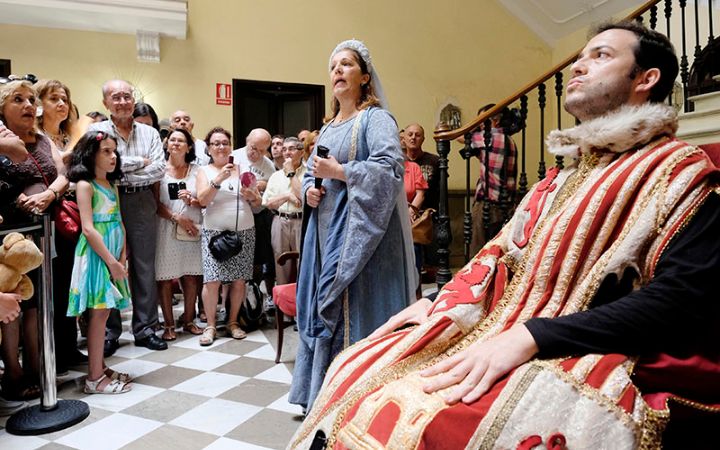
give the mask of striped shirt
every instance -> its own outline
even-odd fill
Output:
[[[117,149],[121,157],[121,168],[124,175],[117,185],[137,187],[150,185],[161,180],[165,172],[165,160],[159,133],[153,128],[147,125],[133,122],[133,127],[127,140],[121,136],[112,120],[107,120],[98,123],[94,123],[89,126],[89,131],[101,131],[109,134],[117,138]],[[144,158],[150,159],[151,163],[145,167]]]

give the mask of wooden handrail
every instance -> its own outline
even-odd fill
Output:
[[[558,72],[562,70],[574,62],[582,49],[581,48],[545,73],[537,78],[532,82],[528,84],[509,97],[498,103],[493,107],[483,112],[465,125],[459,128],[452,130],[447,130],[447,127],[439,127],[435,130],[434,135],[435,141],[448,140],[453,140],[470,132],[498,113],[521,97],[534,89],[539,85],[552,77]],[[626,20],[633,20],[647,11],[662,0],[649,0],[626,17]]]

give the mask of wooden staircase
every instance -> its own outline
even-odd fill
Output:
[[[450,150],[450,142],[461,136],[465,137],[465,147],[462,152],[468,155],[473,153],[470,147],[472,132],[484,123],[486,131],[490,129],[490,119],[507,107],[519,108],[523,123],[521,131],[513,136],[518,148],[518,191],[515,197],[518,201],[526,194],[529,185],[526,157],[533,153],[539,156],[538,179],[544,178],[548,162],[563,167],[563,157],[552,158],[545,150],[544,140],[549,130],[575,125],[575,120],[563,111],[564,80],[568,78],[569,69],[581,49],[504,100],[488,99],[487,104],[494,101],[496,105],[457,129],[452,129],[441,123],[435,131],[434,136],[440,161],[439,166],[439,183],[440,195],[437,216],[438,269],[436,281],[440,287],[451,279],[449,247],[452,239],[448,207],[448,157]],[[713,0],[706,2],[679,0],[654,0],[647,2],[627,16],[627,20],[636,20],[670,37],[676,48],[680,64],[679,87],[668,99],[668,103],[673,104],[682,110],[679,137],[695,144],[720,142],[720,91],[693,96],[688,95],[688,88],[695,69],[693,63],[701,57],[707,58],[707,50],[716,47],[717,42],[713,31]],[[464,260],[470,259],[469,248],[472,237],[471,203],[473,194],[469,158],[466,162],[466,194],[463,222]],[[511,216],[515,204],[503,204],[502,197],[499,206]],[[483,215],[489,214],[489,202],[485,200]],[[490,133],[486,133],[485,146],[490,146]],[[712,80],[703,80],[703,89],[707,90],[708,81],[712,84]],[[692,55],[688,47],[694,44]]]

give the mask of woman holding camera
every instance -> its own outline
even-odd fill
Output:
[[[256,187],[250,178],[254,178],[249,171],[241,175],[241,167],[233,163],[231,155],[231,134],[220,126],[210,130],[205,139],[210,157],[210,163],[200,168],[197,179],[198,199],[201,206],[205,207],[201,242],[204,280],[203,293],[203,303],[207,318],[207,325],[199,344],[205,346],[212,344],[216,335],[216,313],[219,290],[221,283],[231,283],[230,308],[228,315],[228,334],[235,339],[243,339],[246,335],[237,322],[241,306],[246,294],[246,280],[252,279],[255,242],[254,218],[251,207],[260,207],[261,197]],[[210,245],[225,237],[241,242],[239,248],[234,247],[237,253],[220,256],[209,249]]]
[[[202,269],[200,245],[200,234],[201,212],[195,182],[198,166],[193,162],[196,158],[193,139],[185,129],[175,129],[168,137],[165,150],[167,157],[166,172],[161,182],[155,185],[155,191],[159,214],[155,267],[156,277],[165,327],[162,339],[166,341],[176,340],[175,323],[172,307],[172,281],[179,278],[184,296],[184,313],[181,319],[184,331],[197,335],[202,334],[202,330],[194,323],[195,315],[195,301],[201,281]]]

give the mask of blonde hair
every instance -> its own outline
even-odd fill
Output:
[[[7,127],[7,122],[3,113],[4,108],[8,100],[12,95],[20,90],[20,89],[25,88],[31,91],[36,97],[35,106],[39,105],[36,92],[32,83],[26,80],[14,80],[0,86],[0,118],[5,124]]]

